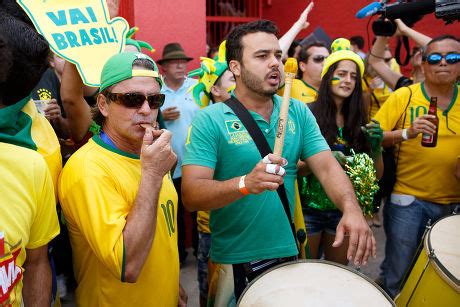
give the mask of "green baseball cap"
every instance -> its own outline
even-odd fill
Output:
[[[162,80],[157,66],[153,59],[142,53],[130,52],[124,52],[115,55],[108,59],[103,68],[101,75],[101,84],[99,90],[101,92],[108,87],[136,76],[145,77],[150,77],[155,78],[161,87],[162,85]],[[133,62],[138,59],[146,59],[153,63],[154,70],[142,69],[133,69]]]

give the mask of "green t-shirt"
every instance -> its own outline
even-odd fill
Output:
[[[266,191],[258,195],[248,195],[222,208],[211,211],[210,222],[211,234],[211,257],[214,262],[234,264],[263,259],[293,256],[298,252],[282,204],[276,191]],[[183,165],[198,165],[208,167],[214,170],[214,179],[221,181],[244,175],[250,172],[261,159],[258,149],[244,126],[231,109],[223,102],[208,107],[198,112],[192,123],[187,140]],[[320,131],[315,119],[308,108],[298,100],[291,99],[283,153],[283,157],[288,160],[284,181],[292,216],[295,202],[294,185],[297,171],[296,166],[298,159],[303,160],[321,151],[330,150]],[[281,96],[273,96],[274,108],[268,124],[258,113],[250,112],[273,149],[281,102]]]

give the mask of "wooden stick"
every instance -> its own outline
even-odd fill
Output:
[[[285,64],[284,73],[285,71],[285,85],[278,123],[275,141],[274,150],[274,154],[281,157],[284,145],[284,141],[285,131],[287,123],[290,99],[291,92],[292,82],[296,75],[298,66],[296,58],[288,58]]]

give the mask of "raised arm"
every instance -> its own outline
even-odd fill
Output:
[[[385,49],[389,39],[388,37],[377,36],[374,44],[371,49],[371,51],[368,58],[368,62],[372,67],[375,71],[390,88],[394,89],[398,80],[403,76],[395,72],[387,65],[385,64],[384,59],[384,55]]]
[[[283,36],[279,39],[279,43],[282,50],[282,57],[287,56],[287,52],[290,46],[300,31],[301,31],[309,27],[309,22],[307,21],[308,15],[311,11],[313,9],[314,3],[312,0],[306,8],[302,13],[299,18]]]
[[[432,38],[417,31],[407,26],[403,21],[399,19],[395,19],[395,22],[397,26],[400,33],[400,34],[404,35],[413,40],[416,44],[420,46],[424,46],[428,44],[431,40]]]
[[[83,83],[79,74],[74,64],[66,62],[64,68],[61,81],[61,98],[67,117],[68,126],[71,137],[76,143],[80,142],[87,134],[92,122],[91,109],[84,98],[83,87]]]
[[[141,178],[139,188],[134,204],[127,218],[125,227],[123,231],[123,239],[126,255],[125,280],[132,283],[136,282],[142,270],[144,264],[151,249],[151,246],[155,237],[159,195],[162,187],[163,177],[169,172],[173,165],[177,161],[177,157],[172,150],[171,145],[171,133],[165,130],[152,131],[148,127],[144,137],[141,155]]]

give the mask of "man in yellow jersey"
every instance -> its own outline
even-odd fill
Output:
[[[0,25],[0,29],[9,47],[15,58],[13,62],[8,78],[1,87],[5,90],[3,100],[8,105],[15,104],[15,115],[11,115],[8,119],[7,123],[12,123],[11,119],[15,116],[20,117],[21,130],[8,128],[3,126],[0,129],[11,135],[11,137],[20,139],[29,144],[31,149],[35,150],[43,156],[49,168],[53,181],[55,189],[58,177],[62,168],[62,162],[59,142],[53,129],[47,119],[38,112],[33,100],[30,99],[31,91],[38,82],[46,69],[48,64],[49,47],[45,39],[36,32],[32,27],[16,18],[11,14],[23,11],[14,4],[9,4],[13,6],[8,13],[1,10]],[[30,75],[27,77],[23,76],[26,74]]]
[[[305,103],[310,103],[316,100],[318,90],[321,83],[321,74],[325,58],[329,55],[329,48],[322,42],[316,41],[308,44],[300,50],[298,59],[299,75],[299,79],[294,79],[293,82],[291,92],[291,97],[299,100]],[[284,93],[284,84],[277,93],[282,97]]]
[[[460,40],[452,36],[441,36],[430,41],[424,49],[423,58],[423,68],[426,78],[424,82],[401,88],[392,94],[376,115],[376,119],[381,123],[381,127],[386,131],[384,135],[384,146],[398,145],[395,155],[397,157],[396,182],[394,189],[384,208],[384,224],[387,240],[386,244],[385,259],[382,265],[384,286],[392,297],[396,295],[406,272],[409,268],[423,234],[426,225],[429,219],[433,223],[441,217],[458,210],[460,202],[460,181],[455,177],[457,158],[460,152],[460,105],[459,86],[456,81],[460,74]],[[439,122],[437,145],[431,148],[421,146],[422,132],[431,135],[436,131],[435,125],[429,121],[435,117],[427,114],[431,97],[437,97],[437,114]]]
[[[165,130],[154,130],[159,108],[164,103],[164,95],[160,94],[162,82],[155,62],[143,53],[125,52],[111,57],[106,63],[101,74],[101,84],[93,119],[102,127],[101,131],[71,157],[64,168],[59,183],[59,196],[66,219],[72,244],[75,273],[77,282],[76,301],[79,306],[172,306],[185,304],[185,296],[179,302],[179,265],[176,228],[177,196],[169,173],[177,159],[171,148],[171,133]]]
[[[20,110],[28,100],[30,92],[42,73],[46,68],[46,42],[42,41],[35,32],[20,21],[0,11],[0,155],[0,173],[2,177],[0,188],[0,267],[0,306],[51,306],[51,284],[52,276],[48,258],[48,244],[59,232],[52,178],[43,157],[37,152],[37,145],[31,135],[32,119]],[[16,32],[17,41],[23,42],[27,50],[22,53],[15,53],[16,44],[10,43],[11,32],[22,28],[23,32]],[[35,62],[35,70],[21,70],[21,84],[15,69],[19,66],[26,67]],[[33,37],[37,40],[24,41],[24,37]],[[36,56],[45,49],[45,57]],[[18,84],[18,88],[11,88],[10,84]]]

